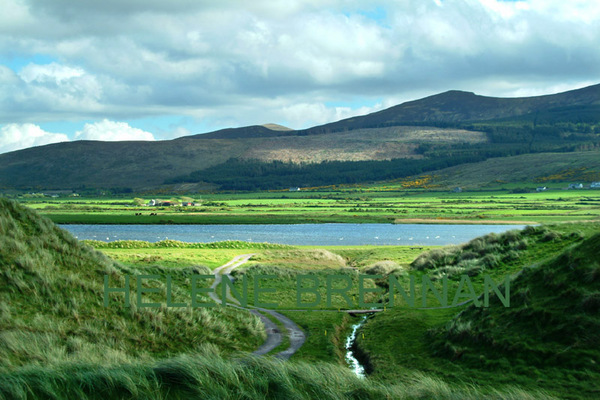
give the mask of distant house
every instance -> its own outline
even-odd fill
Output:
[[[290,192],[294,191],[298,191],[302,190],[298,187],[290,187],[289,190]]]
[[[463,191],[461,187],[457,187],[453,189],[453,192],[456,193],[461,193]]]
[[[540,192],[548,190],[547,189],[547,187],[537,187],[536,190],[536,192]]]
[[[156,200],[153,199],[151,200],[147,203],[147,206],[156,206],[157,204]]]
[[[192,206],[196,204],[192,202],[182,202],[182,204],[181,205],[185,207],[186,206]]]
[[[591,189],[600,189],[600,182],[592,182],[590,186]]]
[[[568,188],[571,189],[583,189],[583,184],[579,183],[570,184]]]

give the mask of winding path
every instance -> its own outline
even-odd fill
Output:
[[[228,286],[226,289],[226,304],[239,309],[246,310],[260,318],[264,325],[267,336],[265,342],[252,354],[259,355],[265,355],[272,351],[282,343],[282,335],[276,324],[264,314],[268,314],[279,321],[283,325],[287,331],[290,342],[289,348],[274,355],[274,357],[284,360],[288,359],[302,346],[306,339],[306,336],[302,329],[290,319],[283,315],[273,310],[255,307],[243,307],[238,300],[233,297]],[[217,287],[222,281],[224,275],[231,280],[231,271],[247,262],[255,254],[243,254],[235,257],[227,263],[213,270],[215,279],[211,287],[213,291],[209,292],[210,297],[217,303],[223,303],[217,292]]]

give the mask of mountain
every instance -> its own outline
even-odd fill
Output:
[[[434,126],[444,123],[452,123],[484,121],[529,116],[533,116],[537,113],[559,112],[563,107],[568,107],[585,110],[591,108],[600,113],[600,84],[552,95],[518,98],[501,98],[482,96],[469,92],[453,90],[421,99],[404,103],[387,109],[364,116],[345,119],[340,121],[304,130],[309,134],[389,126],[419,124],[430,124]]]
[[[257,125],[239,128],[232,128],[224,129],[208,133],[194,135],[183,137],[183,139],[229,139],[252,138],[267,137],[288,136],[294,130],[275,124],[266,124],[264,125]]]
[[[451,91],[409,102],[374,113],[298,131],[272,124],[227,129],[165,141],[149,142],[120,142],[78,141],[48,145],[0,154],[0,189],[42,190],[47,189],[73,189],[154,190],[179,188],[183,190],[246,189],[278,189],[293,186],[312,186],[394,179],[449,167],[530,153],[566,152],[600,150],[600,84],[585,88],[552,95],[521,98],[498,98],[482,96],[467,92]]]

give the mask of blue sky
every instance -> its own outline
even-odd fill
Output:
[[[452,89],[466,90],[490,96],[523,96],[553,93],[600,83],[600,2],[543,0],[511,1],[483,0],[396,0],[392,1],[322,0],[257,1],[161,0],[0,0],[0,153],[59,141],[82,140],[163,140],[230,127],[269,123],[276,123],[300,129],[382,109],[407,101]]]

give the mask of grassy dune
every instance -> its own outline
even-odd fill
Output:
[[[481,293],[482,274],[489,274],[497,283],[511,275],[511,307],[505,307],[495,295],[490,295],[490,308],[480,308],[470,305],[446,309],[422,310],[405,307],[396,307],[371,318],[359,333],[358,342],[374,369],[373,377],[386,381],[402,381],[409,371],[419,371],[444,379],[501,386],[514,384],[526,390],[545,389],[558,398],[580,399],[597,397],[600,387],[598,336],[600,320],[598,294],[600,228],[599,224],[563,224],[549,227],[529,227],[521,231],[510,231],[500,235],[487,235],[460,246],[451,246],[430,251],[419,256],[411,265],[413,274],[427,274],[434,280],[446,275],[449,279],[451,300],[461,275],[469,275],[476,293]]]
[[[112,295],[110,307],[104,307],[104,275],[110,276],[110,287],[125,287],[124,275],[153,274],[173,276],[173,300],[189,298],[189,278],[191,274],[206,274],[211,272],[205,267],[171,268],[167,271],[162,267],[128,267],[118,264],[101,253],[76,241],[71,235],[55,226],[52,222],[13,202],[0,199],[0,355],[0,368],[12,368],[30,364],[47,365],[70,361],[86,362],[121,363],[134,359],[147,360],[188,351],[204,343],[213,343],[226,351],[253,350],[262,343],[264,335],[261,323],[249,314],[221,308],[208,310],[202,308],[190,309],[140,308],[136,306],[135,279],[130,280],[130,308],[124,307],[123,294]],[[165,282],[149,281],[151,286],[160,289],[158,296],[165,300]]]
[[[525,269],[512,280],[514,306],[510,308],[501,307],[497,300],[492,301],[489,309],[476,309],[472,305],[441,329],[432,331],[434,354],[452,360],[464,367],[521,374],[528,373],[549,386],[561,386],[565,396],[569,397],[598,395],[600,391],[600,305],[600,233],[550,260]]]

